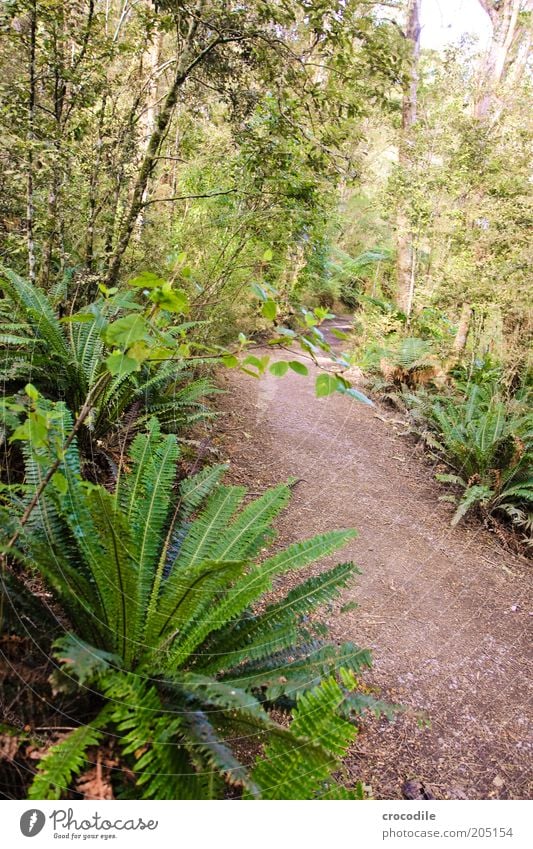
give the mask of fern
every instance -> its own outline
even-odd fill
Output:
[[[252,774],[254,781],[262,787],[262,799],[311,799],[319,796],[320,788],[330,780],[332,774],[338,767],[339,760],[355,737],[357,729],[338,714],[344,698],[342,690],[335,678],[329,676],[319,686],[300,695],[290,728],[295,738],[288,740],[275,737],[270,740],[264,752],[256,762]]]
[[[302,782],[290,790],[283,781],[276,793],[319,796],[354,730],[339,714],[341,702],[335,676],[340,667],[358,674],[370,661],[368,652],[350,644],[335,646],[326,642],[323,628],[306,618],[321,605],[337,598],[356,570],[351,563],[343,563],[303,582],[266,607],[261,600],[276,578],[330,554],[354,537],[353,530],[335,531],[292,545],[257,564],[256,557],[273,539],[272,523],[291,497],[289,485],[275,487],[242,507],[245,489],[218,484],[225,467],[207,470],[180,484],[177,506],[172,507],[177,450],[175,436],[162,434],[156,421],[133,441],[129,469],[121,473],[114,493],[81,481],[77,445],[73,442],[65,459],[66,492],[48,487],[40,505],[41,517],[20,529],[26,557],[52,587],[76,629],[76,635],[57,644],[58,657],[69,678],[96,689],[108,702],[107,729],[118,735],[124,758],[132,765],[138,786],[148,798],[208,798],[222,794],[224,785],[236,785],[249,798],[270,798],[270,775],[241,763],[232,741],[246,735],[257,747],[264,741],[283,752],[283,763],[300,766]],[[83,762],[83,752],[98,739],[93,730],[76,734],[63,748],[69,751],[68,765],[60,773],[57,757],[44,761],[34,793],[50,794],[67,785]],[[26,459],[28,482],[36,487],[51,459],[44,448]],[[296,705],[297,709],[289,730],[268,715],[272,704]],[[56,428],[69,428],[68,412],[59,406]]]
[[[145,429],[153,416],[157,415],[164,431],[176,433],[191,422],[213,417],[205,405],[205,399],[216,391],[209,380],[196,380],[184,363],[167,362],[144,364],[140,371],[127,376],[105,379],[105,358],[108,352],[103,339],[103,332],[109,322],[115,319],[124,305],[123,293],[115,299],[99,299],[85,308],[83,320],[60,319],[50,297],[41,289],[25,280],[8,269],[0,267],[5,306],[0,312],[0,338],[4,353],[0,367],[0,376],[9,386],[9,391],[16,393],[30,380],[44,396],[52,400],[64,400],[71,411],[79,410],[90,392],[98,385],[99,390],[94,399],[93,409],[80,434],[81,445],[91,456],[98,450],[98,440],[111,435],[119,425],[130,417],[128,432],[134,434]]]
[[[74,776],[79,774],[91,764],[87,757],[87,749],[98,745],[104,736],[104,728],[110,714],[109,706],[105,706],[92,723],[77,728],[58,743],[52,746],[40,761],[38,771],[29,789],[28,798],[33,800],[58,799],[68,790]]]
[[[452,522],[456,524],[474,505],[481,505],[490,512],[500,511],[509,515],[509,506],[522,512],[533,497],[533,437],[532,416],[518,404],[504,399],[495,382],[483,384],[469,383],[461,387],[463,391],[462,397],[437,396],[425,404],[425,414],[438,438],[434,438],[431,433],[424,434],[424,440],[438,450],[458,474],[439,475],[437,479],[462,487],[463,494]]]

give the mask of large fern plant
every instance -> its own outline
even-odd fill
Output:
[[[56,646],[63,670],[59,687],[68,682],[99,691],[105,706],[91,724],[75,731],[45,756],[31,790],[31,798],[58,798],[86,762],[85,752],[111,730],[137,778],[137,789],[129,792],[152,798],[212,798],[222,795],[229,783],[251,798],[300,798],[345,796],[330,778],[356,730],[348,720],[353,712],[375,704],[370,697],[354,692],[358,670],[369,663],[369,653],[351,644],[336,646],[327,642],[321,625],[310,616],[319,605],[336,598],[355,573],[352,563],[343,563],[269,598],[276,581],[335,551],[355,535],[351,530],[332,531],[268,554],[266,550],[274,541],[273,520],[289,501],[290,488],[283,484],[265,492],[260,498],[247,502],[245,488],[220,484],[225,467],[210,468],[174,487],[178,450],[175,435],[162,435],[157,421],[151,421],[149,431],[135,436],[128,470],[121,474],[113,493],[81,480],[78,452],[73,442],[66,455],[61,470],[67,485],[48,488],[20,534],[20,557],[44,578],[72,622],[73,632]],[[50,460],[44,447],[28,453],[26,474],[31,487],[38,486]],[[291,726],[280,725],[269,715],[272,707],[294,711]],[[67,433],[72,423],[65,409],[61,423]]]
[[[499,511],[504,513],[530,537],[533,524],[533,416],[521,406],[516,407],[503,397],[496,383],[483,384],[469,383],[463,386],[461,396],[437,396],[426,405],[426,415],[437,436],[430,437],[431,444],[442,452],[458,474],[439,476],[442,481],[456,484],[464,488],[454,520],[455,524],[475,504],[482,504],[491,512]]]
[[[100,298],[85,308],[82,314],[60,317],[51,298],[41,289],[4,267],[0,272],[0,345],[2,352],[0,363],[0,378],[9,393],[15,393],[30,381],[44,396],[54,400],[64,400],[71,411],[78,412],[89,395],[93,400],[92,409],[80,436],[85,448],[89,442],[93,452],[98,442],[118,427],[126,425],[130,433],[144,429],[149,418],[156,414],[166,432],[176,432],[185,426],[210,415],[203,401],[214,389],[207,379],[195,379],[184,360],[176,360],[145,364],[140,370],[123,376],[106,374],[105,359],[109,352],[105,340],[105,328],[126,306],[130,311],[136,308],[133,296],[122,293],[111,299]],[[169,330],[171,334],[179,333],[180,327]]]

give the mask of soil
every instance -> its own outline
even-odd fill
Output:
[[[283,544],[337,527],[357,527],[360,536],[339,553],[343,560],[354,559],[362,573],[342,598],[342,606],[355,599],[359,607],[341,615],[339,606],[325,611],[323,617],[336,641],[352,640],[373,650],[374,667],[364,679],[385,698],[406,708],[394,721],[366,716],[346,764],[351,779],[365,781],[375,798],[394,799],[404,796],[406,787],[421,786],[436,798],[530,798],[531,792],[533,741],[531,737],[531,629],[533,621],[530,568],[525,560],[504,550],[496,537],[474,522],[451,528],[452,505],[438,500],[444,490],[434,481],[435,468],[411,438],[398,414],[377,405],[370,407],[339,394],[316,400],[312,366],[310,379],[291,372],[282,379],[269,375],[259,380],[229,371],[221,379],[228,394],[221,396],[222,430],[219,452],[231,461],[230,479],[247,484],[254,494],[292,475],[298,479],[290,507],[277,525]]]

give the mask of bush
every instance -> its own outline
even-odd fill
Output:
[[[524,404],[503,396],[498,383],[480,381],[457,387],[462,390],[460,395],[431,397],[425,408],[425,413],[436,438],[431,441],[459,474],[439,476],[442,481],[460,485],[464,490],[453,521],[458,522],[473,505],[480,504],[490,512],[500,512],[505,514],[522,530],[530,536],[533,498],[533,416],[527,412]]]
[[[104,705],[94,719],[48,750],[30,791],[31,798],[59,798],[86,764],[86,752],[112,731],[136,778],[137,790],[144,798],[216,798],[231,784],[249,798],[354,798],[338,785],[330,779],[356,730],[348,719],[368,706],[380,711],[380,704],[357,692],[355,675],[370,662],[368,652],[348,643],[337,647],[327,642],[323,628],[309,616],[318,606],[336,598],[357,569],[345,562],[301,583],[277,600],[266,600],[275,579],[330,554],[355,536],[352,530],[332,531],[266,556],[262,554],[275,538],[271,523],[289,501],[290,487],[279,485],[243,507],[244,487],[220,485],[225,466],[208,469],[179,483],[176,506],[173,496],[178,448],[175,435],[163,435],[155,419],[147,432],[135,436],[127,469],[122,469],[114,492],[81,480],[78,448],[73,440],[61,462],[57,484],[48,485],[26,524],[19,525],[18,557],[28,576],[36,572],[52,590],[72,624],[73,632],[55,643],[61,670],[55,677],[56,689],[89,688],[99,693]],[[38,446],[25,443],[28,502],[73,426],[70,413],[60,404],[51,406],[49,441]],[[271,709],[293,711],[290,727],[273,720]],[[245,734],[253,757],[241,760],[238,742]]]
[[[145,428],[150,417],[156,414],[164,430],[174,432],[211,415],[203,402],[215,390],[206,378],[195,379],[185,361],[178,359],[143,363],[139,370],[126,375],[111,376],[106,370],[106,359],[113,347],[106,342],[106,329],[126,310],[138,309],[132,294],[124,293],[108,298],[101,297],[85,307],[82,314],[61,317],[49,296],[41,289],[8,270],[3,269],[1,285],[5,297],[0,303],[0,341],[4,348],[0,377],[8,392],[17,393],[29,381],[46,397],[52,400],[64,400],[71,411],[79,411],[91,392],[93,396],[92,410],[80,434],[82,448],[92,455],[97,449],[97,443],[123,426],[130,435]],[[177,326],[167,330],[174,345],[181,328]]]

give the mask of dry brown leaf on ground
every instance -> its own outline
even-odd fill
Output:
[[[96,756],[96,762],[94,766],[82,774],[76,781],[76,790],[83,795],[86,800],[114,800],[114,795],[111,780],[111,767],[116,765],[116,761],[114,761],[103,754],[101,749],[99,749]]]
[[[8,762],[12,762],[17,754],[20,744],[20,740],[18,736],[6,734],[0,734],[0,761],[4,760]]]

